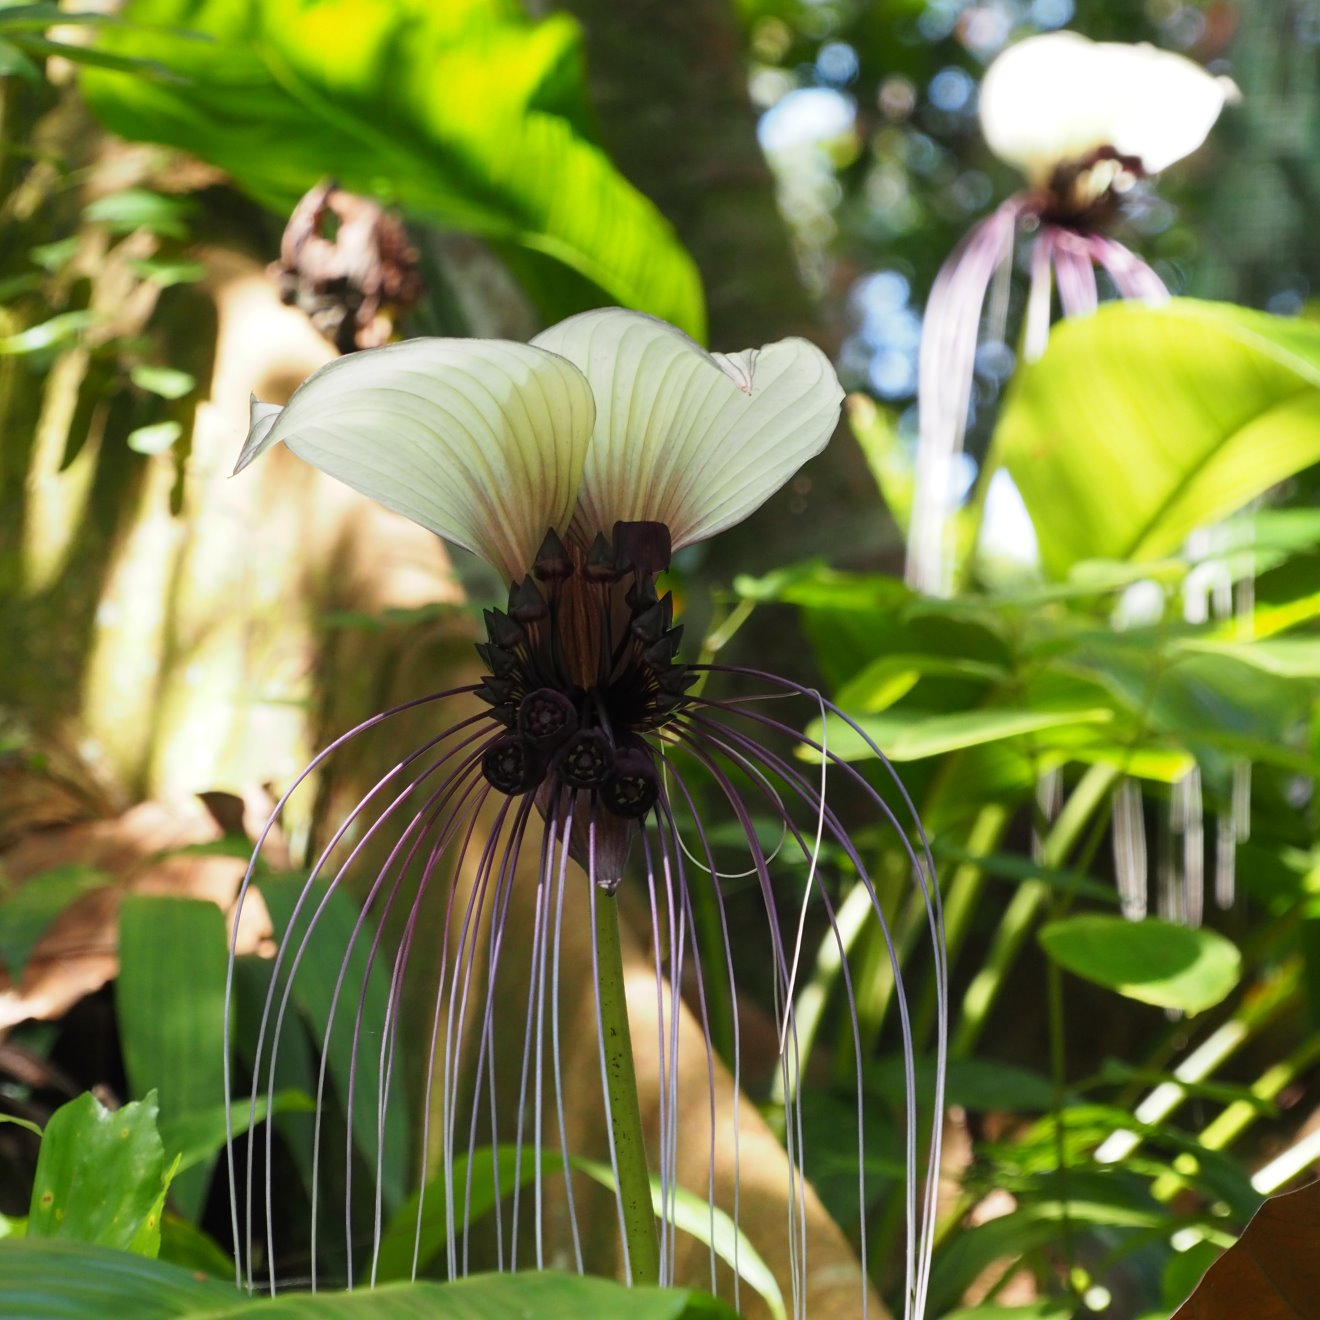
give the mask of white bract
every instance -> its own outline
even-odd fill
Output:
[[[1081,161],[1103,147],[1139,160],[1146,173],[1157,173],[1190,153],[1203,143],[1226,102],[1236,98],[1237,90],[1229,78],[1215,76],[1183,56],[1143,44],[1097,43],[1070,31],[1032,37],[1009,48],[990,65],[980,89],[980,120],[987,144],[1003,160],[1020,168],[1034,184],[1045,185],[1058,165]]]
[[[526,575],[548,528],[588,546],[598,531],[609,539],[616,521],[654,520],[668,526],[676,550],[745,519],[827,443],[837,424],[843,393],[826,355],[807,341],[796,338],[731,355],[710,354],[676,328],[641,313],[611,308],[577,315],[543,332],[530,345],[479,339],[417,339],[340,358],[310,376],[282,409],[253,400],[251,426],[236,472],[277,442],[351,487],[487,560],[512,582]]]

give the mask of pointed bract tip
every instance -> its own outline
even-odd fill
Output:
[[[249,431],[231,476],[239,473],[275,442],[272,435],[276,422],[283,411],[283,405],[265,403],[258,400],[255,395],[251,395]]]

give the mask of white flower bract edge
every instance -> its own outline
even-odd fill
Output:
[[[1082,159],[1103,146],[1140,160],[1147,173],[1158,173],[1201,146],[1226,103],[1238,98],[1237,88],[1227,77],[1217,77],[1186,57],[1145,44],[1099,43],[1068,30],[1030,37],[1010,47],[992,62],[981,83],[979,113],[985,141],[997,156],[1020,169],[1033,184],[1044,184],[1058,165]]]
[[[838,422],[844,392],[825,353],[799,337],[731,355],[709,353],[679,330],[646,314],[614,308],[582,313],[544,331],[529,344],[477,339],[415,339],[339,358],[308,377],[283,408],[253,400],[250,430],[235,473],[278,442],[336,479],[485,559],[513,582],[527,573],[547,529],[572,531],[586,543],[618,521],[653,520],[668,525],[675,549],[703,540],[747,517],[827,444]]]

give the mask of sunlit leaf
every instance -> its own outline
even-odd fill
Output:
[[[911,452],[901,443],[894,415],[880,408],[868,395],[857,393],[848,396],[846,411],[847,418],[887,508],[905,537],[910,523],[915,479]]]
[[[1132,922],[1116,916],[1091,914],[1061,919],[1041,928],[1040,943],[1055,962],[1081,977],[1145,1003],[1197,1013],[1221,1001],[1236,986],[1241,970],[1241,957],[1235,946],[1223,936],[1206,929],[1193,929],[1154,919]]]
[[[883,714],[857,717],[856,723],[891,761],[909,761],[1059,727],[1086,724],[1102,724],[1112,719],[1112,711],[1100,708],[1048,711],[1001,708],[987,708],[950,713],[906,712],[892,711]],[[828,750],[846,760],[860,760],[874,755],[862,735],[832,717],[828,728]],[[808,736],[819,743],[822,731],[819,720],[808,727]],[[811,749],[804,749],[804,755],[815,756]]]
[[[197,282],[205,277],[205,268],[201,263],[189,261],[153,259],[133,259],[126,263],[135,274],[158,285],[162,288],[167,288],[177,284]]]
[[[101,319],[99,313],[89,310],[60,313],[39,324],[0,339],[0,355],[21,355],[61,347],[78,339],[84,330]]]
[[[140,188],[130,188],[111,193],[90,203],[84,210],[85,220],[104,224],[114,233],[129,233],[140,229],[170,237],[181,238],[187,235],[187,218],[194,206],[188,199],[169,196]]]
[[[1182,649],[1231,659],[1278,677],[1293,679],[1320,679],[1320,637],[1289,637],[1256,642],[1231,643],[1190,639],[1182,643]]]
[[[1320,460],[1320,324],[1217,304],[1177,300],[1159,309],[1131,303],[1109,303],[1093,316],[1063,322],[1052,332],[1046,356],[1020,373],[1008,397],[995,439],[995,454],[1011,471],[1032,516],[1046,569],[1060,577],[1078,560],[1094,558],[1150,560],[1177,550],[1190,531],[1236,510],[1283,479]]]
[[[335,0],[311,6],[291,0],[134,0],[124,11],[134,21],[202,33],[213,40],[204,43],[163,32],[106,33],[104,48],[155,59],[189,80],[175,86],[107,72],[85,72],[83,86],[96,112],[120,136],[178,146],[228,171],[249,194],[284,216],[309,188],[331,175],[347,189],[398,205],[411,217],[477,234],[537,258],[551,258],[603,292],[573,289],[542,309],[550,317],[609,301],[648,311],[703,337],[705,308],[696,268],[656,208],[632,187],[586,135],[579,32],[563,14],[534,22],[503,0],[373,0]]]
[[[131,1250],[143,1229],[159,1228],[150,1224],[166,1185],[165,1157],[156,1126],[157,1107],[154,1095],[111,1112],[88,1092],[59,1108],[45,1126],[34,1182],[28,1224],[28,1238],[60,1238]]]
[[[129,433],[125,442],[129,448],[138,453],[149,456],[165,453],[175,444],[182,434],[182,425],[175,421],[166,421],[138,428]]]
[[[145,390],[171,400],[180,398],[192,391],[196,385],[195,378],[187,372],[172,368],[144,364],[133,367],[130,372],[130,377],[134,384]]]

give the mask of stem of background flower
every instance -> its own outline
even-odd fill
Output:
[[[1063,976],[1062,969],[1054,959],[1047,957],[1047,986],[1053,1117],[1055,1138],[1057,1197],[1060,1208],[1060,1227],[1063,1252],[1069,1286],[1073,1288],[1077,1261],[1068,1183],[1068,1165],[1065,1120],[1067,1081]]]
[[[597,975],[607,1083],[607,1103],[617,1164],[618,1185],[632,1284],[655,1284],[659,1282],[659,1247],[629,1027],[619,934],[618,906],[614,896],[597,891],[594,907],[598,960]]]
[[[958,1026],[950,1042],[950,1059],[961,1059],[969,1057],[1038,914],[1050,898],[1052,887],[1043,880],[1031,880],[1021,884],[999,923],[987,959],[965,992]],[[1107,765],[1090,766],[1071,794],[1043,843],[1044,863],[1050,867],[1060,867],[1096,811],[1107,803],[1109,791],[1120,775],[1117,768]]]

